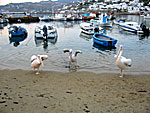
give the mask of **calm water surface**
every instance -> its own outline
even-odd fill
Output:
[[[121,31],[119,29],[117,25],[113,25],[112,29],[105,29],[104,32],[108,35],[117,39],[118,41],[116,45],[116,49],[109,49],[95,45],[93,43],[92,36],[88,36],[80,33],[80,29],[79,25],[81,22],[41,22],[37,23],[33,23],[25,24],[26,23],[16,24],[26,28],[28,32],[28,36],[25,40],[21,41],[18,46],[14,46],[14,42],[10,43],[8,36],[8,28],[10,25],[5,26],[5,27],[0,29],[0,69],[18,69],[31,70],[30,61],[31,56],[35,54],[35,55],[40,54],[46,54],[49,56],[48,60],[44,61],[45,67],[41,70],[54,71],[64,72],[73,71],[87,71],[99,73],[104,73],[102,72],[111,73],[118,73],[121,71],[117,67],[115,63],[114,55],[116,54],[118,50],[120,45],[123,45],[123,56],[127,57],[132,59],[133,63],[132,67],[127,69],[125,73],[132,74],[150,74],[150,37],[143,37],[133,34]],[[51,40],[48,41],[48,46],[44,45],[43,41],[39,40],[35,41],[34,35],[34,31],[36,26],[42,24],[52,24],[57,28],[58,36],[56,43],[51,43]],[[77,70],[69,69],[68,66],[68,54],[63,52],[63,48],[73,49],[73,51],[80,49],[84,54],[79,54],[77,58],[79,66]],[[150,27],[150,20],[143,20],[143,18],[138,16],[121,16],[130,21],[135,21],[139,23],[144,22]]]

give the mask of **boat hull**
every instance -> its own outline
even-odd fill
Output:
[[[138,30],[132,28],[128,26],[123,25],[119,25],[121,29],[129,32],[136,33],[137,35]]]
[[[93,36],[93,42],[100,45],[107,47],[114,47],[117,42],[117,40],[113,38],[103,34],[99,33],[95,33]]]

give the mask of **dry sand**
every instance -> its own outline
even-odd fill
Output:
[[[150,113],[150,75],[126,75],[125,78],[119,78],[119,74],[98,74],[87,72],[67,72],[69,73],[50,72],[42,71],[40,75],[35,75],[35,71],[11,70],[1,70],[0,73],[0,113]]]

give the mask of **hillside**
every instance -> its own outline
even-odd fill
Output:
[[[78,1],[80,0],[62,0],[54,1],[48,0],[50,1],[43,1],[34,3],[30,2],[20,3],[10,3],[8,6],[8,4],[4,6],[0,6],[0,10],[3,12],[27,12],[25,11],[34,12],[51,12],[53,8],[53,10],[55,10],[61,8],[65,5],[73,3]]]

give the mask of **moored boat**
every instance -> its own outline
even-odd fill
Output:
[[[55,15],[56,16],[51,17],[51,20],[58,21],[66,21],[67,19],[64,14],[64,13],[57,12]]]
[[[148,28],[144,25],[143,24],[139,25],[138,23],[134,22],[123,22],[125,23],[121,23],[119,24],[120,28],[126,31],[131,32],[137,34],[149,34],[149,28]]]
[[[101,33],[95,33],[93,36],[93,41],[94,43],[108,47],[114,47],[117,42],[117,40],[109,36],[105,35]]]
[[[40,21],[50,21],[51,18],[49,16],[45,15],[43,17],[39,17]]]
[[[103,29],[98,25],[91,23],[83,22],[85,23],[82,23],[80,24],[81,32],[87,34],[88,35],[92,35],[96,32],[98,32]]]
[[[40,39],[53,39],[57,37],[57,30],[54,26],[50,25],[40,25],[42,26],[37,26],[35,29],[35,38]]]
[[[9,37],[27,37],[27,31],[24,27],[18,26],[20,27],[13,25],[15,26],[11,26],[7,29],[9,29]]]
[[[9,22],[8,19],[6,19],[0,18],[0,24],[7,23]]]

